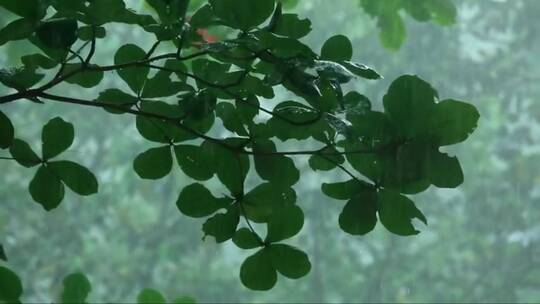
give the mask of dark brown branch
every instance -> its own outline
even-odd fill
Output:
[[[180,128],[192,134],[193,135],[220,145],[228,149],[237,151],[237,148],[229,146],[220,140],[206,135],[195,130],[185,125],[179,121],[179,118],[171,117],[143,111],[136,110],[117,104],[102,102],[95,102],[76,98],[60,96],[44,93],[38,93],[39,97],[53,101],[71,104],[75,104],[94,107],[101,108],[113,108],[133,115],[140,116],[162,120],[171,123]]]
[[[270,156],[279,156],[310,155],[318,155],[323,156],[358,154],[367,154],[376,153],[388,147],[382,146],[377,149],[367,149],[339,152],[322,152],[325,148],[314,150],[293,151],[259,152],[247,151],[234,146],[230,146],[221,140],[207,135],[194,130],[180,122],[180,118],[171,117],[163,115],[147,112],[140,110],[135,110],[115,103],[97,102],[75,98],[54,95],[46,93],[39,93],[37,96],[48,100],[71,104],[75,104],[100,108],[113,108],[133,115],[140,116],[162,120],[173,124],[198,137],[220,145],[236,153],[249,155]]]

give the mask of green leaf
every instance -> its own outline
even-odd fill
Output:
[[[194,89],[185,82],[185,76],[179,73],[175,73],[181,81],[172,81],[171,78],[172,71],[184,71],[185,73],[186,67],[182,62],[174,60],[167,60],[163,67],[168,70],[159,70],[155,75],[155,76],[147,80],[141,95],[144,98],[149,98],[166,97],[175,95],[181,92],[188,92]]]
[[[240,216],[238,208],[236,205],[232,205],[227,208],[227,213],[220,213],[216,214],[207,220],[203,225],[203,229],[205,236],[209,235],[214,237],[217,243],[222,243],[232,238],[235,234],[237,227],[239,223]]]
[[[19,299],[23,293],[23,289],[22,284],[18,276],[12,271],[6,267],[0,266],[0,301],[7,303],[20,303]]]
[[[401,195],[397,192],[386,190],[381,190],[378,194],[378,212],[381,223],[391,232],[395,234],[404,236],[415,235],[419,233],[412,224],[411,222],[415,217],[427,225],[427,220],[420,210],[416,208],[415,203],[405,196]]]
[[[78,29],[78,38],[84,41],[91,41],[94,37],[97,39],[104,38],[106,35],[106,31],[104,27],[98,26],[94,27],[92,26],[83,26]]]
[[[28,168],[35,166],[41,163],[41,159],[38,156],[25,141],[18,139],[14,139],[9,149],[10,153],[17,162],[21,165]]]
[[[311,264],[308,257],[306,253],[294,247],[288,245],[282,244],[273,244],[269,246],[268,250],[271,256],[273,265],[279,273],[289,278],[293,279],[297,279],[303,277],[307,275],[311,269]]]
[[[403,0],[402,3],[403,7],[407,13],[417,21],[422,22],[429,21],[431,18],[431,13],[426,7],[426,3],[430,1],[421,1],[421,2],[414,0]]]
[[[339,85],[336,84],[335,81],[331,81],[327,79],[317,79],[317,85],[319,89],[320,87],[321,94],[320,98],[309,100],[311,99],[306,100],[314,107],[322,112],[326,112],[331,113],[335,112],[338,107],[341,98],[342,90]],[[326,116],[329,117],[330,115]]]
[[[372,190],[358,191],[356,195],[350,200],[346,204],[339,217],[339,225],[342,230],[353,235],[365,235],[375,228],[377,221],[376,211],[377,197],[377,193]]]
[[[138,155],[134,161],[133,166],[135,171],[141,178],[154,180],[159,179],[164,177],[170,173],[172,168],[172,154],[170,146],[160,146],[162,147],[152,148]]]
[[[404,42],[406,37],[406,31],[404,23],[400,15],[396,12],[392,12],[381,15],[378,20],[378,27],[380,28],[380,32],[379,37],[384,47],[391,50],[395,50],[399,49]]]
[[[346,155],[348,161],[352,167],[364,176],[375,183],[380,183],[383,179],[386,173],[392,174],[391,169],[393,169],[392,165],[391,160],[388,160],[393,156],[387,152],[365,154],[361,153],[353,153],[353,151],[362,151],[359,149],[363,147],[356,144],[347,144],[345,150],[348,154]]]
[[[168,25],[164,24],[151,24],[144,27],[145,30],[154,34],[157,40],[162,41],[170,41],[175,39],[182,34],[182,30],[183,30],[182,26],[180,22],[176,22],[176,23]],[[193,34],[193,36],[198,37]]]
[[[40,68],[45,69],[51,69],[58,65],[55,61],[44,55],[39,53],[36,54],[21,56],[21,60],[24,65],[29,68],[32,69]]]
[[[186,113],[188,117],[192,119],[197,121],[203,119],[207,117],[213,113],[216,106],[217,98],[210,92],[206,90],[202,90],[194,94],[189,93],[180,100],[179,103],[180,108]]]
[[[137,98],[118,89],[108,89],[100,93],[96,101],[104,104],[113,105],[128,109],[137,103]],[[121,110],[116,107],[104,107],[105,111],[115,114],[121,114],[126,112]]]
[[[248,30],[259,25],[269,18],[273,13],[275,2],[274,0],[259,0],[255,1],[249,0],[209,0],[213,10],[214,14],[222,20],[224,24],[237,29]]]
[[[158,74],[153,78],[149,79],[144,87],[143,93],[140,95],[144,98],[151,98],[166,97],[181,93],[182,92],[187,92],[192,90],[192,87],[185,83],[176,81],[171,81],[169,77],[162,74]]]
[[[345,143],[345,150],[349,153],[347,157],[352,167],[365,176],[382,186],[396,190],[403,193],[414,194],[423,191],[429,187],[429,177],[425,169],[429,159],[431,151],[434,149],[431,142],[427,141],[420,137],[411,139],[406,142],[396,142],[395,139],[389,142],[384,146],[378,146],[373,153],[352,153],[355,151],[368,151],[373,149],[356,143]]]
[[[319,98],[323,96],[313,76],[303,71],[292,70],[283,81],[283,85],[288,89],[296,94],[300,96],[306,96],[309,98]]]
[[[442,146],[455,144],[466,140],[472,132],[476,129],[480,115],[477,109],[472,105],[464,102],[453,100],[443,100],[435,105],[433,113],[429,119],[429,132],[435,139],[438,145]]]
[[[64,186],[58,176],[48,167],[40,166],[29,185],[29,191],[34,201],[42,205],[45,210],[49,211],[58,207],[64,197],[65,191]]]
[[[28,18],[34,20],[39,20],[45,15],[46,5],[44,1],[36,0],[15,1],[11,0],[0,0],[0,6],[11,12],[16,14],[22,17]]]
[[[85,11],[86,15],[91,23],[89,24],[100,25],[110,22],[115,21],[123,22],[122,17],[125,17],[129,12],[126,10],[124,0],[92,0]]]
[[[32,35],[36,29],[36,24],[32,20],[23,18],[12,21],[0,30],[0,46],[10,41],[14,41],[18,40],[25,39]]]
[[[229,103],[222,102],[218,104],[216,108],[216,112],[217,116],[221,119],[225,128],[230,131],[242,136],[247,136],[248,134],[240,113],[237,110],[235,106]]]
[[[351,125],[352,135],[360,139],[360,147],[352,147],[352,150],[360,150],[368,148],[373,148],[374,150],[388,145],[396,139],[396,128],[388,116],[384,113],[373,111],[365,111],[360,108],[360,111],[351,111],[347,113],[347,118]],[[348,159],[364,157],[364,155],[355,154],[357,155],[347,155]],[[350,144],[353,146],[357,143],[354,142]]]
[[[281,0],[281,1],[283,4],[283,9],[292,9],[296,7],[298,5],[299,1],[300,0]]]
[[[4,245],[0,244],[0,260],[2,260],[6,262],[8,261],[8,259],[3,246]]]
[[[286,156],[271,154],[277,152],[274,143],[270,141],[257,141],[253,147],[255,153],[254,158],[255,168],[258,174],[261,178],[277,185],[286,187],[294,185],[298,181],[300,176],[299,171],[295,166],[294,161]]]
[[[260,290],[262,291],[271,289],[277,283],[277,272],[273,265],[273,261],[272,254],[266,249],[262,249],[253,255],[248,257],[242,264],[240,270],[240,278],[243,285],[252,290]]]
[[[241,228],[235,233],[232,239],[236,246],[237,246],[242,249],[251,249],[259,247],[261,247],[263,244],[260,238],[248,228]]]
[[[333,147],[327,147],[322,150],[320,154],[313,154],[309,159],[309,166],[314,170],[328,171],[336,168],[338,164],[342,164],[345,160],[344,156],[338,153],[338,151]]]
[[[282,14],[277,23],[276,28],[272,31],[279,35],[286,36],[291,38],[298,39],[303,37],[307,35],[312,30],[311,25],[311,21],[308,19],[300,19],[297,14]]]
[[[343,105],[343,110],[347,115],[348,120],[352,115],[360,115],[368,113],[372,109],[371,101],[365,96],[355,91],[351,91],[344,96],[342,101]]]
[[[327,124],[332,128],[333,134],[338,134],[342,135],[346,137],[349,137],[350,128],[348,124],[343,120],[334,115],[330,114],[326,114],[324,118]],[[324,140],[321,142],[328,142],[327,138],[328,137],[324,136]]]
[[[85,10],[85,8],[86,0],[55,0],[53,1],[46,1],[48,2],[52,2],[51,4],[56,11],[61,15],[74,16],[77,12],[81,12]]]
[[[267,222],[274,211],[288,205],[293,205],[296,201],[296,193],[292,188],[276,186],[275,184],[269,183],[265,183],[259,185],[247,193],[242,200],[244,210],[248,218],[256,223]]]
[[[190,21],[190,25],[194,28],[206,28],[215,23],[216,19],[216,16],[214,15],[212,7],[208,4],[205,4],[194,13]]]
[[[428,167],[429,172],[428,173],[431,183],[436,186],[442,188],[455,188],[462,184],[464,180],[463,173],[459,161],[456,157],[451,157],[444,153],[441,153],[437,151],[433,151],[430,156]]]
[[[275,136],[281,140],[294,139],[302,140],[320,135],[325,132],[327,126],[323,120],[321,113],[309,107],[294,101],[285,101],[276,106],[273,111],[277,115],[268,120],[267,125],[268,132]]]
[[[9,147],[12,143],[14,139],[14,128],[10,120],[4,113],[0,111],[0,147],[1,149],[5,149]]]
[[[62,118],[58,117],[52,119],[43,127],[42,134],[42,155],[44,160],[50,159],[58,155],[68,149],[72,145],[74,138],[74,128],[72,124],[63,120]]]
[[[33,86],[43,79],[44,74],[35,73],[37,70],[26,67],[21,68],[7,69],[0,69],[0,82],[8,87],[13,88],[19,90],[25,90]]]
[[[386,188],[390,188],[402,193],[414,194],[423,191],[429,187],[429,176],[426,170],[429,160],[434,149],[431,143],[422,139],[412,139],[406,143],[402,144],[393,151],[389,150],[385,154],[380,154],[382,159],[377,164],[385,163],[385,171],[380,180],[380,184],[385,186]]]
[[[339,63],[341,64],[351,72],[358,76],[363,78],[375,80],[380,79],[383,77],[375,71],[375,70],[368,66],[360,63],[349,61],[343,61]]]
[[[435,104],[437,93],[430,84],[416,76],[408,75],[404,75],[392,82],[383,100],[385,111],[394,123],[399,126],[398,130],[403,135],[409,137],[415,137],[421,134],[425,134],[428,130],[426,122],[426,118],[431,117]]]
[[[137,299],[137,303],[142,304],[165,304],[166,300],[162,294],[158,291],[154,289],[149,288],[145,288],[147,289],[144,289],[138,294]]]
[[[425,6],[430,10],[433,17],[436,22],[442,25],[450,25],[456,23],[457,15],[457,9],[451,0],[432,0],[428,1],[425,1]]]
[[[263,29],[273,32],[276,27],[279,20],[282,16],[283,14],[282,3],[278,1],[270,20],[268,23],[268,25]]]
[[[85,88],[91,88],[98,85],[102,81],[104,77],[104,72],[86,69],[82,69],[81,71],[65,80],[67,83],[74,84],[78,85]],[[81,64],[79,63],[77,64],[67,64],[64,70],[64,74],[70,73],[72,71],[81,69]],[[95,65],[89,65],[89,67],[98,67]]]
[[[215,142],[204,141],[203,146],[205,157],[210,160],[219,180],[226,186],[234,197],[243,197],[244,182],[250,167],[250,164],[248,156],[244,154],[238,154],[223,146]],[[222,143],[233,148],[236,148],[246,143],[244,139],[239,139],[231,138],[222,141]]]
[[[166,24],[177,22],[179,22],[181,18],[185,15],[189,1],[183,0],[146,0],[147,3],[155,9],[159,16],[161,21]]]
[[[209,160],[204,153],[203,149],[201,147],[190,145],[175,145],[174,149],[177,161],[180,166],[185,174],[196,180],[202,181],[210,179],[214,174],[214,169],[210,164]]]
[[[327,40],[322,47],[320,59],[324,60],[335,61],[346,61],[351,60],[353,53],[353,49],[352,44],[346,36],[342,35],[335,35]]]
[[[235,105],[238,113],[242,120],[245,124],[251,123],[254,119],[259,113],[259,108],[260,104],[257,96],[253,95],[245,99],[237,100],[235,101]]]
[[[231,199],[227,198],[215,198],[208,189],[199,183],[194,183],[183,188],[176,203],[179,210],[185,215],[196,218],[200,218],[208,216],[214,213],[220,209],[225,208],[231,203]]]
[[[332,198],[339,200],[348,200],[352,198],[357,194],[371,189],[373,189],[366,184],[354,179],[343,182],[333,183],[323,183],[321,188],[324,194]]]
[[[74,44],[77,39],[77,31],[78,27],[76,19],[57,18],[55,19],[51,19],[40,24],[36,31],[37,36],[40,41],[46,46],[51,48],[62,49],[69,49],[73,43]]]
[[[301,208],[296,205],[288,205],[278,209],[274,211],[268,220],[268,231],[266,239],[266,242],[278,242],[290,238],[299,233],[303,226],[304,222],[304,215]]]
[[[296,39],[280,36],[268,31],[260,31],[255,34],[259,41],[255,42],[258,49],[270,49],[273,55],[279,58],[293,58],[291,57],[299,58],[301,64],[309,63],[309,60],[313,60],[317,59],[317,56],[309,46]],[[305,59],[307,62],[302,63]]]
[[[197,59],[192,62],[192,69],[194,74],[198,77],[208,82],[213,84],[217,84],[221,83],[226,76],[232,65],[218,62],[214,60],[202,59]],[[198,82],[198,86],[203,89],[206,85],[204,83]]]
[[[68,48],[64,49],[52,48],[46,45],[35,35],[34,35],[29,38],[30,42],[41,50],[44,54],[52,59],[57,63],[59,64],[63,62],[66,58],[69,52]]]
[[[98,182],[96,178],[93,173],[86,168],[74,162],[68,161],[57,161],[48,163],[48,166],[71,190],[80,195],[87,196],[98,192]]]
[[[340,83],[346,83],[350,81],[355,75],[350,71],[346,68],[340,64],[332,61],[321,60],[317,60],[315,63],[315,68],[320,77],[324,78],[328,80],[333,81]]]
[[[129,67],[121,69],[117,71],[119,75],[126,83],[135,93],[139,94],[143,88],[150,70],[149,67]],[[125,64],[135,62],[142,60],[146,57],[146,52],[139,47],[133,44],[126,44],[119,48],[115,54],[114,59],[115,65]]]
[[[81,273],[75,273],[67,276],[63,281],[63,289],[61,297],[61,303],[85,303],[88,295],[92,289],[89,281],[85,275]]]
[[[136,127],[140,134],[146,139],[150,141],[168,144],[171,142],[179,142],[191,139],[196,138],[194,135],[182,129],[170,121],[165,121],[162,119],[138,116],[136,120]],[[179,106],[170,104],[160,101],[151,101],[143,100],[140,105],[140,110],[149,113],[154,114],[172,119],[180,120],[184,116],[182,111]]]
[[[132,9],[128,8],[128,9],[124,8],[117,13],[112,15],[111,21],[120,23],[124,23],[132,25],[137,25],[144,28],[145,27],[156,23],[155,19],[149,15],[144,15],[135,13]],[[121,5],[124,5],[123,0],[114,0],[121,3]],[[93,0],[93,3],[98,3],[103,1],[97,0]],[[104,0],[110,2],[115,2],[110,0]],[[173,1],[179,1],[175,0]]]

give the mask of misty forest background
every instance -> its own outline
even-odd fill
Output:
[[[230,245],[217,245],[210,237],[203,241],[199,221],[180,215],[174,203],[179,187],[190,182],[178,169],[160,184],[141,180],[132,170],[132,160],[146,148],[129,117],[113,116],[99,110],[48,104],[37,112],[35,104],[5,105],[21,137],[39,140],[42,122],[59,115],[77,124],[77,139],[68,156],[94,171],[101,183],[100,193],[84,199],[71,194],[59,208],[48,214],[30,199],[26,186],[32,172],[21,170],[13,162],[1,162],[0,207],[0,231],[10,259],[10,267],[19,274],[25,285],[24,302],[48,301],[61,287],[62,278],[75,271],[83,271],[94,285],[90,301],[121,301],[135,298],[138,291],[146,287],[157,288],[170,298],[187,294],[202,302],[473,302],[536,302],[540,297],[540,136],[540,38],[540,0],[454,1],[460,13],[456,25],[447,27],[417,22],[406,16],[407,39],[399,51],[393,52],[381,47],[375,22],[361,9],[357,0],[301,0],[294,12],[311,19],[314,30],[304,41],[317,50],[327,38],[339,32],[354,41],[355,59],[372,66],[386,78],[375,82],[363,81],[354,83],[380,110],[382,96],[391,80],[402,74],[417,74],[435,86],[443,98],[450,96],[473,103],[481,113],[479,128],[465,144],[447,150],[460,157],[466,182],[456,190],[432,189],[414,198],[430,222],[428,226],[418,225],[421,235],[405,238],[392,235],[379,225],[372,234],[354,238],[335,227],[343,203],[324,196],[319,189],[321,182],[335,179],[340,172],[315,173],[307,168],[307,157],[297,159],[297,165],[303,169],[304,182],[296,186],[300,204],[306,213],[306,224],[299,237],[294,239],[308,254],[313,265],[311,273],[301,280],[282,280],[269,292],[248,291],[238,280],[238,268],[247,254]],[[151,36],[140,31],[131,33],[129,26],[117,25],[107,30],[107,44],[101,44],[95,62],[108,62],[118,45],[131,42],[147,48],[152,42]],[[14,66],[23,54],[31,54],[34,48],[24,41],[0,46],[0,66]],[[93,91],[97,94],[102,88],[123,86],[119,78],[108,77]],[[15,17],[0,9],[0,28]],[[67,95],[76,95],[77,86],[63,85]],[[143,10],[143,1],[125,1],[132,7]],[[281,91],[276,99],[284,100],[287,96]],[[0,86],[0,95],[6,94],[5,88]]]

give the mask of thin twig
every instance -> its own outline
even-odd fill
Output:
[[[96,31],[95,26],[92,26],[92,37],[90,49],[88,54],[85,60],[84,61],[83,66],[85,67],[89,66],[91,60],[95,52],[96,42]]]
[[[323,154],[319,154],[322,158],[335,165],[344,172],[352,178],[357,181],[371,188],[376,188],[376,185],[369,183],[361,179],[356,176],[350,171],[342,165],[337,162],[336,162],[327,156]]]
[[[152,46],[146,54],[145,58],[143,59],[147,59],[150,58],[160,44],[162,42],[159,40],[157,40]]]

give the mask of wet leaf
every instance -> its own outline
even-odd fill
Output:
[[[77,31],[78,27],[76,19],[59,18],[55,19],[51,19],[42,23],[37,29],[36,32],[37,36],[44,45],[51,48],[60,49],[69,49],[73,43],[74,44],[77,39]]]
[[[92,289],[89,281],[84,274],[80,273],[75,273],[67,276],[63,281],[63,289],[61,297],[61,303],[87,303],[86,300],[88,295]]]
[[[57,161],[48,163],[48,167],[66,184],[66,186],[76,193],[80,195],[86,196],[94,194],[98,192],[98,182],[94,174],[87,168],[81,165],[71,161]]]

